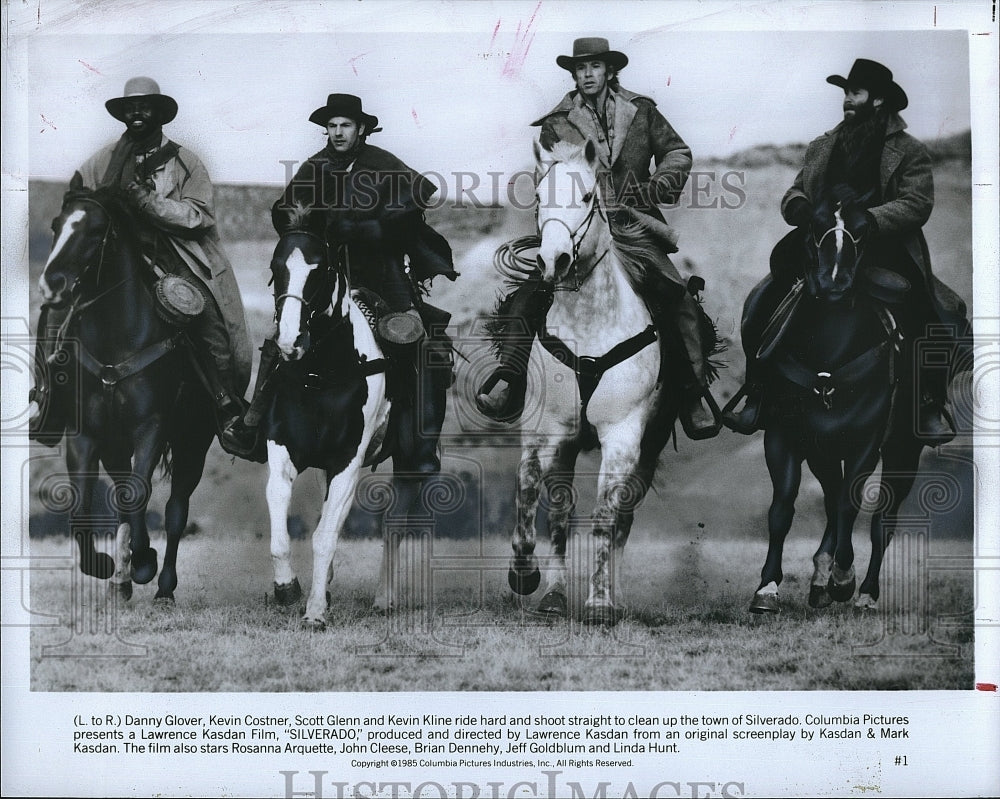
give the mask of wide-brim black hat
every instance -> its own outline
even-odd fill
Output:
[[[365,126],[365,135],[383,130],[378,125],[378,118],[363,111],[361,99],[355,95],[335,93],[329,95],[326,104],[312,112],[308,120],[324,128],[332,117],[340,116],[352,119]]]
[[[559,55],[556,59],[557,64],[564,69],[573,72],[577,62],[581,60],[602,60],[615,70],[620,70],[628,64],[628,58],[624,53],[609,49],[609,43],[607,39],[600,37],[585,37],[576,39],[574,43],[572,56],[566,55]]]
[[[148,100],[158,112],[160,124],[167,124],[175,118],[178,111],[178,105],[172,97],[162,94],[156,81],[147,77],[134,77],[127,81],[124,88],[123,96],[110,99],[105,103],[106,108],[112,116],[120,121],[125,122],[124,113],[128,102],[140,98]]]
[[[868,59],[856,59],[847,77],[832,75],[826,79],[828,83],[846,90],[849,86],[867,89],[870,94],[883,97],[890,110],[897,111],[905,109],[909,103],[906,93],[893,79],[892,72],[882,64]]]

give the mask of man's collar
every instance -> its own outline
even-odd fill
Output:
[[[907,128],[907,124],[899,114],[898,112],[891,112],[887,119],[886,132],[886,137],[902,131]],[[825,135],[835,135],[839,133],[847,123],[843,120],[834,127],[827,131]]]
[[[567,113],[576,108],[582,108],[585,103],[579,90],[575,89],[567,93],[557,105],[556,107],[538,119],[531,123],[531,126],[541,126],[548,117],[558,113]],[[643,99],[655,104],[653,100],[647,96],[631,92],[621,87],[614,89],[608,87],[609,94],[613,94],[616,102],[620,100],[633,102],[637,99]]]

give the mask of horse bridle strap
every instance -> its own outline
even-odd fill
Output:
[[[80,363],[90,373],[101,380],[106,387],[112,388],[119,382],[131,376],[140,372],[176,348],[181,338],[181,333],[177,333],[169,338],[158,341],[117,364],[111,365],[105,364],[98,360],[81,344],[79,348]]]
[[[605,372],[632,357],[657,340],[658,336],[656,328],[652,323],[643,331],[616,345],[603,355],[596,357],[578,355],[561,339],[545,330],[540,332],[538,338],[541,345],[558,360],[573,370],[577,379],[582,405],[585,413],[586,407]]]

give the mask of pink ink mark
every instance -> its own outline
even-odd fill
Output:
[[[78,59],[79,63],[80,63],[87,69],[97,74],[103,74],[99,70],[81,59]]]
[[[729,136],[729,140],[731,143],[736,133],[737,129],[738,126],[734,126],[731,130]]]
[[[493,31],[491,38],[490,45],[491,50],[496,38],[501,25],[501,19],[498,19]]]
[[[976,683],[975,686],[976,690],[980,691],[993,692],[998,692],[998,685],[991,683]]]
[[[416,111],[415,108],[411,108],[411,115],[413,119],[415,124],[420,128],[421,124]]]
[[[43,122],[50,127],[55,130],[57,130],[57,128],[51,121],[46,118],[44,114],[39,114]],[[39,132],[44,132],[44,128]]]
[[[669,87],[671,84],[671,75],[668,75],[667,82],[666,80],[666,85]]]
[[[355,62],[359,60],[368,55],[370,51],[362,53],[347,60],[356,77],[359,74],[355,66]]]
[[[512,77],[519,73],[525,62],[535,34],[532,29],[543,1],[539,0],[529,20],[522,30],[522,25],[519,21],[515,37],[515,43],[507,57],[501,74],[506,77]]]

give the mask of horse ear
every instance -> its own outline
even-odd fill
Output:
[[[597,156],[596,147],[591,139],[588,139],[584,149],[584,156],[587,162],[591,167],[595,166]]]
[[[552,160],[551,155],[551,151],[544,147],[539,140],[533,140],[533,148],[536,164],[542,164],[550,162]]]
[[[77,191],[81,190],[84,186],[83,178],[79,171],[75,171],[72,177],[68,188],[72,191]]]

